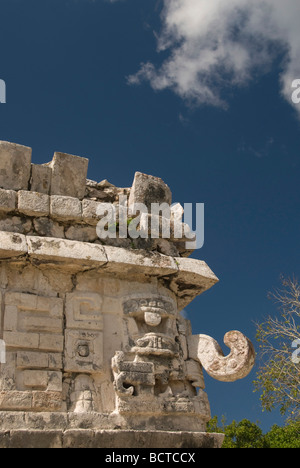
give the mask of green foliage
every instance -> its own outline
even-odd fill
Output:
[[[112,233],[117,233],[119,232],[120,222],[118,221],[114,221],[116,222],[108,223],[104,226],[104,230],[108,231]],[[126,222],[128,229],[129,233],[130,231],[130,225],[131,221],[135,218],[132,217],[128,217],[130,218],[127,218]]]
[[[213,432],[224,433],[225,437],[224,442],[222,448],[265,448],[265,442],[264,437],[262,431],[257,424],[253,423],[246,419],[244,419],[238,423],[235,421],[228,425],[227,426],[223,420],[222,424],[222,428],[218,426],[218,420],[215,416],[208,424],[208,432]]]
[[[300,448],[300,422],[295,421],[283,427],[280,427],[276,425],[272,426],[271,430],[264,436],[269,447],[270,448]]]
[[[259,344],[260,351],[259,356],[260,364],[256,380],[254,381],[255,389],[261,392],[261,400],[263,409],[271,412],[274,408],[279,407],[281,414],[296,420],[300,418],[300,363],[292,359],[293,348],[292,343],[300,339],[300,286],[296,279],[282,279],[283,289],[277,291],[269,296],[279,305],[279,316],[272,317],[268,317],[263,324],[257,324],[257,340]]]
[[[258,424],[249,421],[246,418],[239,422],[234,421],[230,424],[226,425],[223,417],[220,426],[216,415],[208,424],[207,431],[210,432],[225,433],[225,438],[222,448],[300,448],[300,422],[293,421],[283,427],[280,427],[276,425],[273,426],[268,433],[264,434],[263,433]]]

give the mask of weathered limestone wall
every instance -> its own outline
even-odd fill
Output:
[[[179,314],[194,298],[214,285],[219,280],[204,262],[186,257],[192,252],[186,250],[184,239],[99,239],[96,230],[98,205],[107,201],[118,206],[121,195],[129,197],[129,203],[171,203],[171,190],[161,179],[136,172],[132,188],[117,188],[105,180],[99,183],[87,179],[88,159],[56,152],[51,163],[40,165],[31,164],[31,148],[0,141],[0,338],[6,344],[6,362],[0,366],[0,447],[37,446],[61,447],[74,446],[140,447],[171,447],[221,446],[223,435],[205,433],[206,423],[211,417],[203,376],[203,367],[218,380],[233,381],[248,374],[254,364],[254,353],[251,343],[240,332],[230,332],[226,339],[232,353],[225,358],[217,343],[205,335],[192,336],[190,323]]]

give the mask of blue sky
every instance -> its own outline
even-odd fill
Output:
[[[127,0],[112,2],[101,0],[2,0],[0,7],[1,26],[0,33],[1,66],[0,75],[7,85],[7,103],[0,105],[0,139],[33,147],[33,163],[44,163],[51,160],[54,150],[90,158],[89,178],[99,181],[106,178],[117,186],[131,186],[135,170],[161,177],[171,188],[174,201],[182,203],[205,203],[205,245],[192,256],[206,261],[220,279],[220,283],[195,300],[187,309],[195,333],[209,334],[221,343],[226,332],[234,328],[243,332],[255,343],[255,322],[276,311],[276,307],[267,299],[267,293],[279,284],[280,274],[299,276],[299,242],[300,108],[290,100],[292,79],[300,78],[300,39],[298,29],[300,11],[296,0],[281,1],[273,0],[274,10],[269,10],[271,1],[254,0],[250,9],[244,0],[228,0],[225,10],[215,8],[218,1],[186,0],[165,2],[161,0]],[[262,413],[258,394],[252,392],[255,369],[245,380],[231,384],[216,382],[206,375],[206,384],[213,415],[226,415],[228,422],[245,418],[260,422],[264,430],[284,420],[276,413]]]

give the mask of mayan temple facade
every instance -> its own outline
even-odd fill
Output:
[[[119,219],[115,224],[117,238],[100,239],[96,228],[99,221],[99,206],[108,203],[118,209],[121,201],[128,198],[130,204],[171,203],[171,190],[161,179],[136,172],[132,188],[119,188],[104,180],[100,183],[87,179],[88,159],[55,152],[52,162],[41,165],[32,164],[30,147],[0,141],[0,357],[0,448],[37,447],[178,448],[221,447],[224,435],[206,433],[206,425],[211,416],[203,376],[203,370],[219,381],[232,382],[246,376],[254,365],[254,350],[248,339],[237,330],[225,334],[224,342],[230,348],[228,356],[224,356],[217,342],[207,335],[193,335],[190,324],[180,313],[195,298],[213,286],[218,280],[205,262],[191,258],[184,238],[176,238],[172,233],[170,238],[134,238],[118,236]]]

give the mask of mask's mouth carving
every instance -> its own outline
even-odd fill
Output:
[[[174,356],[178,351],[176,343],[174,338],[163,334],[157,333],[148,333],[143,337],[136,341],[136,346],[131,350],[137,354],[142,355],[142,354],[147,355],[153,354],[155,355]]]

